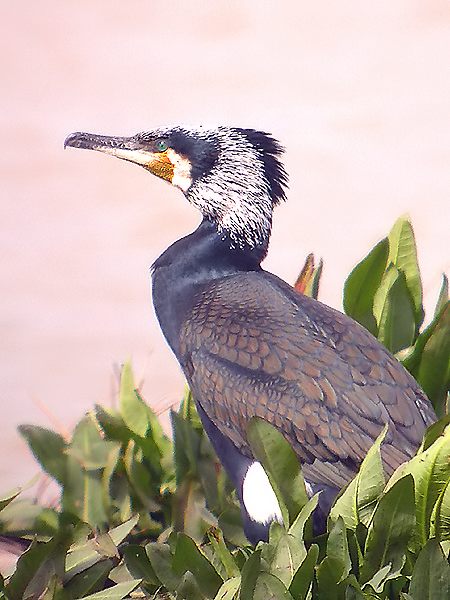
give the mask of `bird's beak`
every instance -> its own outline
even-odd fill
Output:
[[[64,147],[70,146],[76,148],[95,150],[101,152],[135,163],[142,166],[154,174],[172,183],[174,171],[174,167],[167,152],[153,152],[146,149],[144,144],[135,137],[126,137],[106,136],[81,132],[77,132],[69,135],[65,140]]]

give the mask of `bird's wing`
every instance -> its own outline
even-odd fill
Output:
[[[208,285],[183,326],[180,343],[181,361],[195,398],[218,428],[245,454],[250,454],[245,431],[250,417],[259,416],[273,423],[288,439],[314,481],[323,481],[338,487],[352,476],[385,423],[390,425],[383,451],[383,460],[389,473],[416,450],[426,423],[431,421],[433,416],[427,400],[414,381],[398,362],[364,329],[344,315],[297,293],[275,276],[259,272],[227,277]]]

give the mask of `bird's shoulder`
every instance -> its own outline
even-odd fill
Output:
[[[353,320],[340,312],[300,293],[276,276],[264,271],[239,273],[211,281],[200,292],[181,330],[181,339],[184,347],[204,345],[218,352],[222,349],[235,347],[237,352],[241,351],[242,356],[247,352],[254,355],[267,350],[266,343],[275,352],[283,354],[293,353],[298,354],[318,353],[316,359],[324,358],[329,366],[333,355],[357,369],[363,374],[376,378],[381,376],[380,369],[376,369],[374,365],[384,365],[387,361],[395,368],[397,364],[386,350],[369,332]],[[410,383],[406,374],[407,380],[401,377],[399,383]],[[243,346],[246,340],[249,346]]]

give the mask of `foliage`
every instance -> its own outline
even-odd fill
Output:
[[[425,317],[422,302],[422,287],[413,230],[409,221],[401,217],[395,224],[388,236],[379,242],[369,254],[354,268],[345,282],[343,303],[346,313],[362,324],[378,338],[391,352],[396,353],[398,357],[417,380],[432,402],[438,417],[446,413],[450,381],[450,308],[447,277],[443,274],[443,282],[432,321],[424,330],[419,331]]]
[[[18,537],[29,546],[19,559],[15,570],[0,579],[0,597],[11,599],[34,598],[62,600],[79,598],[114,599],[129,597],[230,600],[270,599],[301,600],[400,599],[437,600],[450,598],[450,417],[446,413],[449,369],[449,302],[445,278],[432,322],[423,330],[422,292],[412,229],[408,222],[400,219],[391,232],[351,273],[344,288],[344,308],[395,351],[427,390],[442,419],[428,429],[416,456],[399,468],[386,483],[379,450],[386,432],[382,432],[366,457],[355,479],[341,492],[330,513],[327,534],[313,538],[311,522],[319,497],[308,499],[300,467],[291,448],[276,430],[257,418],[249,426],[249,439],[254,453],[266,469],[282,509],[283,524],[272,523],[268,542],[251,547],[243,536],[237,499],[204,433],[189,391],[185,396],[178,411],[172,413],[173,441],[164,433],[157,418],[135,388],[130,364],[123,365],[118,409],[95,408],[77,424],[70,441],[47,429],[30,425],[20,426],[20,431],[45,472],[62,486],[59,508],[40,507],[15,490],[0,500],[0,531],[4,537]],[[310,256],[297,282],[297,288],[317,295],[321,266],[315,269]]]

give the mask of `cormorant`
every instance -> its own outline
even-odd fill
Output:
[[[300,459],[309,493],[321,490],[320,507],[326,515],[336,494],[356,473],[360,463],[385,424],[390,424],[381,455],[388,475],[417,450],[425,427],[436,419],[430,403],[411,375],[371,334],[352,319],[314,299],[301,295],[285,282],[260,267],[268,249],[274,207],[285,198],[287,175],[279,157],[284,148],[270,135],[256,130],[222,126],[212,130],[181,128],[159,129],[127,137],[114,137],[75,132],[66,139],[65,146],[97,150],[137,164],[182,190],[188,201],[202,213],[202,221],[193,233],[175,242],[153,264],[153,303],[163,334],[180,363],[194,397],[204,428],[235,487],[240,501],[246,535],[252,543],[267,538],[270,521],[281,518],[279,505],[262,466],[252,456],[245,429],[250,418],[256,415],[270,422],[283,433]]]

